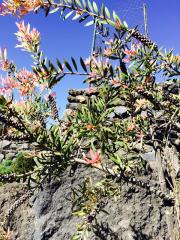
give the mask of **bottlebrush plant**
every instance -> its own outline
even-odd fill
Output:
[[[85,239],[89,230],[96,221],[96,215],[102,210],[105,205],[103,198],[109,198],[114,194],[108,194],[109,183],[106,178],[115,182],[126,181],[149,190],[154,193],[166,203],[174,205],[176,216],[174,228],[178,229],[180,222],[179,216],[180,190],[179,180],[180,174],[180,166],[179,162],[174,163],[173,156],[179,156],[180,137],[180,97],[179,93],[180,57],[170,52],[163,51],[148,38],[139,33],[138,29],[129,29],[126,22],[122,22],[115,11],[111,14],[107,7],[103,5],[99,8],[96,3],[84,0],[62,0],[57,3],[53,1],[14,1],[8,0],[3,2],[1,9],[1,15],[12,14],[21,17],[32,11],[38,13],[41,8],[45,11],[46,16],[60,11],[61,17],[65,20],[70,17],[88,26],[97,23],[102,30],[105,25],[110,25],[113,30],[113,34],[107,38],[99,53],[95,52],[88,59],[77,61],[72,56],[70,61],[65,60],[61,62],[58,58],[55,64],[45,56],[40,48],[40,33],[23,21],[17,23],[18,31],[16,35],[19,42],[18,47],[30,53],[34,62],[31,72],[24,69],[18,70],[15,64],[7,58],[7,49],[1,49],[0,56],[0,63],[1,69],[8,72],[7,78],[2,79],[0,106],[0,121],[9,126],[9,131],[4,138],[15,140],[33,142],[37,143],[37,151],[34,157],[35,165],[33,170],[21,175],[9,175],[11,181],[26,177],[29,183],[34,180],[39,187],[46,179],[52,179],[60,176],[66,171],[68,166],[73,166],[79,164],[98,169],[105,174],[102,190],[95,201],[97,205],[93,210],[93,203],[89,206],[82,204],[83,208],[76,212],[79,216],[86,215],[87,219],[73,239]],[[60,118],[53,89],[67,75],[79,75],[84,76],[84,82],[92,85],[86,90],[85,98],[78,100],[80,104],[78,109],[65,121]],[[142,159],[141,155],[146,144],[153,146],[158,164],[158,177],[157,182],[159,188],[153,187],[149,184],[143,182],[139,179],[147,170],[147,163]],[[86,192],[86,202],[92,202],[96,193],[97,188],[93,188],[87,192],[85,187],[78,200],[83,199]],[[14,102],[12,96],[14,89],[18,90],[24,105]],[[165,82],[161,85],[155,82],[160,73],[164,76]],[[127,109],[124,115],[115,111],[122,104]],[[8,182],[8,176],[1,175],[0,180]],[[173,229],[169,229],[169,235],[174,234]],[[171,178],[171,188],[167,183]],[[50,117],[54,120],[47,122]],[[79,64],[83,71],[79,71]],[[112,192],[119,192],[115,188]],[[139,148],[134,148],[138,144]]]

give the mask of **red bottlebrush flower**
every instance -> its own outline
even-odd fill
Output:
[[[113,79],[109,81],[111,82],[110,83],[113,85],[120,85],[121,84],[119,80]]]
[[[91,148],[89,152],[90,158],[84,157],[84,161],[85,160],[87,164],[91,164],[91,165],[99,163],[101,160],[100,150],[99,150],[96,152],[94,152]]]
[[[92,124],[87,124],[86,127],[87,130],[92,130],[93,132],[96,128],[97,127]]]
[[[90,88],[86,89],[86,91],[88,94],[95,93],[97,92],[97,88],[95,87],[88,87]]]
[[[131,123],[127,128],[127,132],[130,132],[135,130],[136,128],[136,124],[135,123]]]
[[[129,58],[124,58],[122,61],[125,63],[128,63],[132,60]]]
[[[130,50],[126,49],[124,51],[125,54],[131,56],[136,55],[137,51],[133,49]]]
[[[25,15],[32,11],[33,11],[39,7],[43,6],[44,4],[42,0],[30,0],[32,1],[26,0],[7,0],[3,0],[3,4],[2,2],[0,9],[1,15],[5,16],[5,15],[9,14],[13,15],[13,16],[17,14],[19,18],[20,18]]]
[[[117,30],[121,30],[121,23],[119,19],[117,19],[115,25],[115,27]]]
[[[10,65],[10,64],[7,58],[7,49],[5,48],[0,48],[0,69],[5,71],[9,69]]]
[[[18,32],[14,34],[16,35],[18,40],[20,43],[20,45],[16,45],[16,47],[19,47],[26,51],[31,52],[36,52],[38,47],[40,44],[40,34],[34,27],[31,31],[30,29],[30,25],[29,22],[26,26],[24,23],[24,21],[21,22],[16,24],[18,28]]]
[[[110,57],[112,54],[112,49],[110,48],[108,48],[104,50],[104,55],[108,57]]]

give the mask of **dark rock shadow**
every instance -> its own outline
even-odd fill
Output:
[[[142,233],[141,229],[137,229],[133,227],[132,226],[133,232],[134,232],[136,237],[135,236],[134,240],[152,240],[152,237],[143,233]]]
[[[96,237],[98,237],[98,239],[103,240],[120,240],[117,233],[116,233],[110,228],[108,223],[102,222],[101,223],[97,223],[94,227],[93,225],[93,231]]]

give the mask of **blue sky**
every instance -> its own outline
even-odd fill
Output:
[[[180,53],[180,13],[180,0],[135,0],[96,0],[97,4],[100,5],[104,2],[110,10],[115,10],[122,20],[126,20],[131,27],[139,25],[141,32],[143,32],[143,13],[142,6],[145,1],[147,5],[149,37],[159,45],[157,46],[162,46],[169,50],[169,49],[174,48],[176,53]],[[65,57],[68,61],[72,55],[77,60],[81,55],[84,59],[90,55],[92,38],[93,27],[85,27],[77,22],[69,20],[64,21],[60,18],[58,13],[53,14],[45,18],[43,12],[37,15],[31,14],[25,17],[24,16],[25,23],[29,22],[32,26],[37,28],[41,32],[42,40],[41,46],[48,58],[54,59],[58,58],[62,61]],[[1,29],[0,36],[0,47],[7,47],[9,58],[13,59],[15,63],[17,63],[18,67],[27,67],[29,70],[32,63],[30,56],[25,52],[23,52],[14,47],[17,43],[14,33],[18,30],[14,22],[19,21],[16,17],[6,16],[4,17],[0,16],[0,25]],[[82,78],[77,77],[73,78],[69,76],[64,79],[56,88],[57,95],[59,106],[61,106],[61,111],[63,111],[66,104],[67,90],[71,88],[83,88],[82,82]]]

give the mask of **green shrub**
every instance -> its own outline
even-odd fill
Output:
[[[35,162],[32,156],[27,153],[24,153],[22,152],[18,154],[16,160],[13,162],[12,167],[14,173],[20,174],[33,170],[35,165]]]

